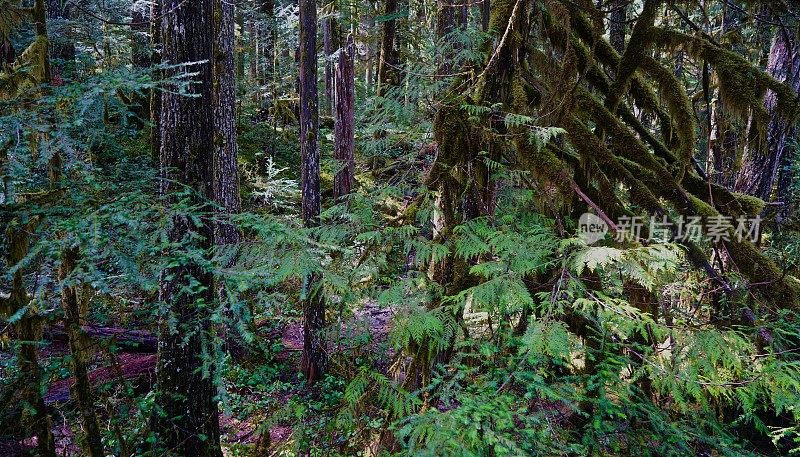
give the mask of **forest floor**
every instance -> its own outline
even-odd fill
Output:
[[[155,384],[157,358],[151,343],[152,333],[110,328],[93,328],[92,332],[118,332],[122,338],[142,338],[146,343],[135,347],[128,347],[113,355],[104,350],[95,353],[94,368],[89,375],[92,385],[103,392],[99,401],[102,415],[103,409],[114,410],[116,398],[124,398],[126,389],[132,389],[138,395],[145,395]],[[277,408],[284,406],[295,396],[303,392],[304,386],[296,374],[303,345],[303,324],[298,321],[290,321],[278,328],[260,332],[257,337],[278,343],[272,366],[274,378],[283,382],[284,388],[266,393],[257,389],[234,389],[237,404],[270,404]],[[349,318],[340,319],[331,326],[336,330],[328,350],[333,354],[352,350],[368,352],[384,346],[389,332],[393,310],[381,308],[374,302],[367,302]],[[72,404],[70,391],[75,378],[66,377],[50,383],[44,398],[53,418],[52,428],[59,455],[70,456],[81,455],[75,431],[67,417],[74,417],[76,407]],[[243,455],[234,450],[259,445],[259,425],[269,412],[243,417],[224,404],[220,416],[223,450],[226,456]],[[62,337],[45,334],[45,343],[40,351],[40,362],[45,367],[68,355],[68,346]],[[278,422],[269,426],[269,440],[268,455],[272,455],[292,437],[292,426],[288,423]],[[35,446],[35,438],[21,441],[0,440],[0,455],[9,456],[24,454]],[[0,358],[10,357],[11,353],[0,351]]]

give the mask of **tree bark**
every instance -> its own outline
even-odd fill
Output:
[[[336,109],[335,105],[334,82],[334,69],[333,56],[340,46],[340,33],[337,21],[332,17],[327,17],[322,21],[323,35],[323,51],[325,55],[325,75],[326,111],[332,114]]]
[[[399,59],[399,54],[395,48],[395,44],[397,31],[397,20],[393,18],[383,22],[383,32],[381,44],[379,65],[378,72],[378,87],[377,94],[382,97],[389,88],[399,85],[400,80],[398,71]],[[393,16],[397,15],[398,9],[398,0],[385,0],[384,16]]]
[[[438,0],[438,7],[436,29],[438,39],[441,40],[444,51],[440,57],[440,61],[437,72],[440,78],[453,73],[454,58],[455,54],[452,43],[447,42],[451,33],[454,29],[455,21],[455,10],[451,0]]]
[[[709,140],[710,149],[712,156],[714,171],[713,177],[716,183],[730,189],[735,187],[737,154],[739,139],[736,129],[721,97],[718,97],[711,114],[711,130]],[[742,19],[740,11],[726,3],[723,8],[722,27],[723,34],[730,33],[741,26]],[[737,46],[733,46],[733,50],[740,52]],[[729,0],[731,4],[734,0]]]
[[[221,457],[219,424],[215,385],[213,381],[214,362],[205,359],[214,353],[209,338],[211,308],[214,302],[214,286],[211,272],[195,261],[187,259],[162,272],[160,288],[160,301],[168,306],[169,316],[163,316],[159,328],[159,342],[157,376],[157,403],[163,414],[155,414],[152,428],[160,438],[155,445],[178,455],[190,455],[202,457]],[[196,191],[195,204],[201,204],[204,199],[213,199],[214,157],[212,61],[213,0],[162,0],[162,11],[171,11],[161,20],[164,48],[162,54],[164,61],[174,64],[206,61],[185,70],[198,72],[196,82],[187,89],[195,98],[173,93],[163,93],[161,99],[160,133],[161,193],[170,201],[176,199],[172,195],[187,186]],[[207,251],[211,246],[213,235],[213,223],[206,218],[198,220],[181,215],[175,215],[169,233],[169,240],[174,243],[195,239],[192,248]],[[167,77],[181,71],[174,69]]]
[[[735,190],[769,201],[772,194],[774,185],[780,172],[782,162],[787,152],[787,140],[794,137],[795,131],[793,124],[780,116],[777,112],[777,99],[774,92],[768,91],[765,100],[764,105],[770,116],[770,121],[767,127],[767,138],[766,153],[749,148],[745,151],[742,168],[736,180]],[[791,86],[796,93],[800,94],[800,52],[798,48],[799,43],[795,33],[789,29],[779,30],[775,34],[770,51],[767,67],[767,72],[778,81],[785,82]]]
[[[363,43],[363,45],[365,52],[364,61],[365,59],[364,81],[364,85],[368,93],[371,93],[370,89],[372,85],[374,77],[374,62],[376,54],[375,45],[368,35]],[[367,30],[372,30],[375,25],[375,18],[371,11],[365,11],[361,18],[361,26]]]
[[[319,147],[318,143],[319,123],[317,80],[316,31],[317,17],[316,4],[314,0],[299,0],[300,16],[299,62],[300,66],[300,138],[301,160],[302,212],[303,223],[307,227],[318,226],[321,209]],[[303,289],[304,333],[304,344],[301,365],[301,370],[310,384],[320,380],[324,372],[326,358],[323,331],[325,323],[324,301],[319,286],[321,279],[318,275],[313,274],[304,279]]]
[[[150,110],[149,114],[151,126],[150,129],[150,139],[151,157],[155,165],[160,161],[160,121],[161,99],[161,93],[156,87],[150,90],[150,98],[149,102]],[[161,56],[160,52],[161,44],[161,30],[160,22],[161,0],[156,0],[151,3],[149,16],[151,43],[151,60],[152,64],[156,64],[161,63]],[[158,80],[161,75],[159,71],[154,71],[153,79]]]
[[[224,0],[214,0],[213,87],[213,112],[214,122],[213,191],[215,200],[225,214],[234,214],[240,212],[241,206],[239,195],[237,134],[235,120],[236,100],[235,83],[234,34],[234,4]],[[232,244],[239,241],[239,233],[233,225],[222,222],[215,224],[214,245]]]
[[[55,443],[51,430],[52,421],[45,408],[41,392],[43,374],[39,362],[36,342],[40,339],[41,329],[41,321],[34,308],[25,310],[30,304],[30,300],[24,280],[24,268],[18,268],[11,277],[11,290],[8,298],[0,297],[0,318],[6,319],[25,309],[11,328],[20,346],[17,357],[22,384],[22,398],[26,407],[21,421],[37,440],[37,455],[47,457],[56,457]],[[47,84],[51,82],[51,71],[48,50],[48,40],[46,24],[47,14],[44,0],[36,0],[31,12],[37,39],[41,44],[35,49],[41,55],[31,56],[34,63],[32,71],[33,82],[37,84]],[[29,234],[34,231],[38,223],[38,218],[30,218],[24,221],[17,219],[5,227],[8,251],[6,265],[11,266],[20,264],[29,253],[30,245]],[[4,203],[9,204],[14,203],[13,180],[8,180],[4,186]],[[59,156],[56,154],[49,165]],[[54,176],[52,169],[49,175]]]
[[[78,259],[79,252],[77,247],[70,247],[63,252],[58,274],[62,289],[62,306],[65,316],[64,320],[67,331],[68,343],[70,351],[72,369],[75,382],[72,388],[72,395],[79,409],[83,428],[83,436],[81,442],[82,449],[88,457],[101,457],[105,455],[101,439],[101,433],[94,405],[94,398],[88,376],[88,340],[81,327],[82,313],[79,301],[79,290],[77,285],[66,282],[74,270]]]
[[[37,346],[35,342],[39,339],[40,325],[37,317],[28,310],[14,325],[13,330],[21,345],[18,356],[19,369],[23,379],[22,397],[27,407],[21,423],[37,438],[37,452],[41,457],[56,457],[55,443],[51,430],[52,421],[46,411],[44,401],[41,395],[42,370],[38,360]],[[19,264],[27,255],[29,250],[29,232],[35,228],[36,222],[32,220],[26,224],[12,223],[6,229],[8,248],[7,265],[11,266]],[[3,301],[0,316],[5,319],[27,306],[30,300],[25,286],[22,268],[13,273],[10,296]]]
[[[151,47],[152,38],[150,36],[150,18],[152,5],[148,6],[139,4],[135,4],[131,9],[131,24],[130,28],[131,36],[131,61],[133,68],[141,71],[150,67],[154,56]],[[136,94],[132,97],[133,105],[133,111],[141,121],[140,127],[143,127],[145,120],[149,119],[151,111],[151,103],[152,95],[148,93],[146,94]]]
[[[351,34],[347,40],[346,44],[339,55],[335,70],[335,124],[334,155],[336,160],[340,162],[341,170],[334,176],[334,198],[339,198],[352,192],[354,183],[355,160],[354,155],[355,90],[354,71],[354,42]]]
[[[49,43],[46,24],[47,22],[47,14],[44,0],[36,0],[32,11],[33,15],[33,19],[35,26],[35,30],[37,38],[42,39]],[[45,55],[39,61],[41,68],[36,71],[41,77],[39,83],[50,83],[52,79],[51,66],[50,60],[47,51],[48,47],[44,47]]]
[[[625,44],[625,29],[627,18],[627,7],[630,2],[627,0],[614,0],[611,5],[613,9],[610,14],[609,21],[609,35],[611,44],[617,52],[621,54],[624,52]]]
[[[127,353],[134,353],[151,354],[157,352],[158,341],[156,335],[146,330],[128,330],[123,328],[111,327],[105,327],[90,325],[82,325],[79,330],[86,338],[97,341],[104,346],[112,343],[120,352]],[[68,342],[68,328],[59,326],[53,326],[45,331],[45,338],[51,341]]]
[[[212,185],[215,201],[219,207],[219,218],[214,225],[214,247],[237,244],[240,239],[239,229],[225,219],[241,211],[238,174],[238,153],[236,123],[235,38],[234,33],[235,8],[233,3],[225,0],[214,0],[213,98],[214,136],[214,155],[213,159],[214,177]],[[246,354],[246,346],[240,339],[234,323],[237,318],[233,310],[227,293],[222,282],[218,282],[216,293],[225,310],[226,322],[224,326],[224,338],[228,351],[236,358]],[[230,267],[235,260],[235,250],[225,257],[226,267]]]
[[[251,83],[256,84],[259,82],[259,70],[258,66],[259,58],[258,54],[259,50],[258,42],[259,38],[258,27],[257,29],[255,21],[251,16],[247,26],[250,38],[250,43],[248,47],[249,61],[248,72]],[[260,90],[255,90],[255,100],[260,101]]]
[[[261,11],[264,16],[266,25],[263,35],[263,44],[259,53],[263,56],[264,63],[264,67],[260,73],[260,84],[263,86],[268,86],[272,87],[275,69],[274,67],[275,61],[275,54],[277,34],[277,25],[274,12],[275,4],[274,0],[261,0]],[[275,103],[275,95],[270,92],[271,103]]]

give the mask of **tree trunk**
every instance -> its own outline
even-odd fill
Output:
[[[375,78],[374,73],[376,54],[375,46],[369,35],[366,35],[366,40],[363,44],[365,51],[365,62],[364,83],[367,93],[371,93],[370,89]],[[367,30],[372,30],[375,26],[375,19],[372,8],[371,10],[364,12],[361,21],[362,27]]]
[[[40,456],[55,457],[56,453],[54,440],[51,430],[51,419],[46,411],[44,401],[41,395],[42,371],[38,358],[36,342],[39,338],[40,328],[38,317],[27,311],[14,326],[13,330],[21,346],[18,356],[19,369],[23,379],[22,398],[27,406],[21,422],[37,439],[37,452]],[[11,266],[19,264],[27,255],[29,250],[29,233],[35,229],[36,221],[30,221],[24,225],[13,221],[6,229],[8,255],[6,264]],[[24,282],[22,269],[18,269],[13,275],[10,296],[4,301],[0,314],[1,318],[6,319],[28,305],[30,300]]]
[[[131,36],[131,61],[133,68],[140,70],[148,68],[152,65],[153,53],[151,47],[150,26],[150,17],[152,5],[135,4],[131,9],[131,24],[130,28]],[[151,111],[151,94],[133,94],[132,100],[133,104],[132,110],[142,122],[138,125],[142,128],[145,120],[149,119]]]
[[[213,351],[210,336],[211,307],[214,302],[214,287],[211,272],[188,258],[163,272],[160,287],[160,301],[167,305],[169,316],[163,316],[160,324],[157,378],[157,403],[162,412],[154,416],[153,429],[160,438],[155,445],[176,454],[203,457],[221,457],[218,411],[213,373]],[[195,97],[172,93],[162,93],[160,124],[161,193],[171,201],[177,197],[170,197],[186,185],[198,193],[195,204],[201,204],[203,199],[213,199],[214,153],[212,61],[213,0],[162,0],[162,11],[171,11],[162,20],[163,60],[172,64],[205,61],[185,70],[198,72],[196,83],[187,88]],[[168,239],[173,243],[197,240],[191,248],[207,251],[211,246],[213,235],[212,222],[204,218],[199,220],[178,215],[173,217]],[[182,70],[170,70],[171,76]]]
[[[482,32],[489,32],[489,25],[491,9],[491,0],[483,0],[481,8],[481,12]]]
[[[262,86],[268,86],[272,87],[275,69],[274,67],[277,32],[277,25],[274,12],[275,4],[274,0],[261,0],[261,11],[265,18],[266,22],[266,29],[263,34],[263,44],[259,53],[263,56],[264,63],[264,67],[260,74],[260,82]],[[274,103],[276,97],[271,93],[271,102]]]
[[[318,226],[321,209],[319,148],[318,141],[318,124],[319,120],[317,84],[316,28],[317,18],[316,4],[314,0],[299,0],[300,14],[299,62],[300,68],[300,138],[301,160],[302,212],[303,223],[307,227]],[[322,279],[315,273],[304,279],[303,289],[304,327],[304,344],[301,365],[301,370],[310,384],[321,379],[324,372],[326,359],[323,330],[325,323],[325,310],[323,297],[319,288]]]
[[[49,43],[46,26],[47,20],[47,15],[44,0],[35,0],[33,11],[33,20],[35,24],[35,31],[38,39],[42,39]],[[45,83],[49,84],[52,80],[51,65],[49,57],[47,54],[47,46],[44,46],[45,54],[39,61],[41,68],[37,69],[36,73],[40,74],[40,79],[39,83]]]
[[[381,44],[380,57],[378,72],[378,89],[377,94],[382,97],[390,87],[398,86],[400,81],[398,69],[399,63],[399,55],[395,48],[396,35],[397,29],[397,20],[393,18],[383,22],[383,32]],[[384,16],[396,16],[398,12],[398,0],[386,0],[385,5]]]
[[[47,457],[55,457],[56,453],[54,438],[51,432],[52,421],[46,410],[41,393],[42,379],[42,370],[38,360],[37,343],[40,338],[41,328],[40,318],[32,308],[25,311],[13,325],[12,331],[21,345],[17,356],[19,369],[22,380],[22,399],[25,405],[22,421],[25,426],[37,439],[37,455]],[[50,64],[48,53],[48,41],[46,23],[46,8],[43,0],[36,0],[32,12],[36,35],[41,45],[34,49],[41,55],[31,56],[34,63],[32,71],[33,82],[37,84],[46,84],[51,82]],[[15,220],[8,224],[5,229],[8,253],[6,265],[11,266],[20,264],[29,253],[29,234],[34,231],[38,223],[38,218],[31,218],[25,221]],[[11,279],[11,290],[8,298],[0,298],[0,318],[5,319],[25,309],[31,302],[25,285],[22,267],[16,271]],[[4,187],[4,201],[8,204],[14,203],[13,180],[7,180]]]
[[[235,121],[236,99],[235,87],[234,30],[234,4],[223,0],[214,0],[214,12],[213,107],[214,126],[213,187],[214,199],[224,212],[230,214],[238,213],[241,209],[239,194],[238,169],[237,159],[238,155],[237,136]],[[232,244],[239,241],[239,233],[233,225],[219,222],[215,226],[214,245]]]
[[[150,113],[149,111],[151,125],[150,130],[150,139],[151,157],[155,165],[160,161],[160,146],[161,142],[160,135],[161,92],[155,88],[150,90],[150,101],[149,99]],[[161,8],[161,0],[151,2],[149,19],[150,25],[151,47],[151,62],[154,64],[161,63],[161,56],[160,52],[161,44],[160,16]],[[161,75],[158,71],[154,71],[153,79],[158,80]]]
[[[236,73],[235,78],[238,83],[237,86],[237,99],[246,95],[246,89],[242,82],[245,81],[245,55],[246,39],[243,33],[245,29],[244,10],[243,5],[235,5],[236,11],[235,16],[236,26],[240,30],[240,34],[238,36],[236,46]],[[241,114],[237,113],[237,117]]]
[[[50,56],[52,60],[52,71],[55,85],[63,84],[63,77],[67,62],[74,60],[76,55],[75,44],[69,32],[70,28],[68,22],[70,19],[72,7],[68,3],[61,0],[47,0],[47,16],[50,21],[57,23],[58,27],[60,33],[55,34],[50,40]]]
[[[62,306],[65,316],[64,320],[70,352],[72,369],[75,382],[72,390],[72,394],[80,412],[83,429],[81,448],[88,457],[101,457],[105,455],[103,448],[100,429],[94,405],[94,400],[88,376],[88,340],[81,327],[82,313],[79,301],[79,290],[77,285],[66,282],[74,270],[78,259],[78,247],[70,247],[63,252],[58,274],[62,289]]]
[[[323,51],[325,55],[325,78],[326,106],[325,111],[331,114],[335,113],[334,74],[334,69],[333,56],[340,46],[340,33],[337,21],[332,17],[327,17],[322,21],[323,35]]]
[[[128,330],[123,328],[88,325],[82,325],[80,329],[84,337],[98,342],[102,345],[109,345],[113,344],[120,352],[127,353],[134,353],[151,354],[157,352],[158,341],[156,335],[146,330]],[[45,331],[45,338],[51,341],[68,342],[69,337],[67,328],[59,326],[52,326]]]
[[[773,187],[780,172],[781,164],[787,151],[787,140],[794,137],[795,131],[792,123],[788,122],[777,113],[777,98],[773,91],[768,91],[764,104],[770,117],[770,121],[767,127],[767,139],[766,152],[748,148],[745,153],[742,169],[736,180],[736,190],[769,201],[772,194]],[[797,47],[800,43],[795,33],[791,29],[779,30],[775,34],[770,51],[767,68],[767,72],[778,81],[785,82],[791,86],[796,93],[800,94],[800,53]]]
[[[455,9],[450,0],[438,0],[438,7],[436,28],[437,37],[442,44],[444,51],[440,57],[440,61],[437,72],[440,78],[453,73],[454,58],[455,54],[452,43],[449,42],[451,32],[453,31],[455,22]]]
[[[610,14],[609,21],[609,35],[611,44],[617,52],[621,54],[624,52],[625,44],[625,29],[627,18],[627,7],[630,2],[627,0],[613,0],[611,7],[613,8]]]
[[[258,84],[260,80],[258,64],[259,60],[259,47],[258,43],[259,37],[259,32],[254,18],[251,15],[247,25],[248,34],[250,38],[250,42],[247,48],[249,56],[249,65],[248,70],[250,82],[252,84]],[[260,90],[255,90],[255,101],[260,101]]]
[[[215,202],[219,205],[220,219],[214,223],[214,246],[235,245],[240,241],[240,234],[235,225],[225,221],[226,217],[240,212],[241,206],[239,193],[237,136],[235,115],[236,111],[236,101],[234,25],[235,13],[234,4],[225,0],[214,0],[214,17],[213,102],[214,132],[214,154],[213,158],[214,178],[212,184]],[[219,282],[217,286],[217,295],[225,310],[226,322],[224,326],[224,338],[228,352],[239,358],[246,353],[245,345],[240,339],[234,323],[236,318],[223,283]],[[226,267],[230,267],[235,259],[233,252],[225,258]]]
[[[339,55],[335,70],[335,123],[334,156],[343,168],[334,176],[334,198],[339,198],[352,192],[354,183],[355,160],[354,155],[355,90],[354,71],[354,45],[352,35],[347,38],[347,43]]]
[[[739,140],[736,127],[732,123],[731,117],[723,102],[722,97],[718,97],[711,114],[711,130],[709,140],[710,149],[714,168],[714,181],[718,184],[730,189],[734,188],[736,177],[736,166]],[[722,26],[723,35],[729,33],[741,26],[742,18],[739,10],[726,3],[723,9]],[[733,46],[733,50],[739,52],[741,47]]]

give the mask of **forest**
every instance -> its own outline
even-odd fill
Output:
[[[0,0],[0,456],[305,456],[793,456],[800,450],[800,3],[783,0]]]

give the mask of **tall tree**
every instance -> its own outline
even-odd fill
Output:
[[[24,278],[25,266],[24,261],[29,254],[31,233],[35,231],[42,220],[39,216],[23,212],[5,225],[6,246],[6,265],[16,267],[10,279],[10,292],[8,296],[0,296],[0,319],[6,320],[19,315],[10,329],[20,343],[17,355],[22,399],[25,405],[22,422],[36,439],[36,454],[45,457],[56,457],[55,441],[51,429],[52,421],[47,411],[41,394],[43,375],[36,342],[41,335],[41,319],[34,307],[30,307],[31,301]],[[36,36],[33,43],[15,60],[12,47],[7,48],[8,56],[20,66],[29,66],[31,71],[22,75],[23,79],[11,88],[16,91],[24,86],[23,82],[36,86],[51,83],[50,61],[48,54],[47,14],[44,0],[36,0],[31,11]],[[61,171],[54,167],[54,160],[50,160],[48,173],[51,178],[51,189],[27,201],[35,205],[42,204],[61,193],[52,185]],[[4,176],[3,203],[10,206],[20,203],[12,180]],[[0,160],[0,165],[8,160],[8,149],[13,141],[5,140]],[[32,135],[32,142],[39,141],[39,135]],[[14,70],[6,66],[3,70]]]
[[[611,5],[612,10],[609,17],[609,36],[611,44],[618,53],[623,53],[625,46],[625,29],[627,18],[627,8],[629,4],[629,0],[614,0]]]
[[[396,48],[397,22],[398,10],[398,0],[385,0],[385,5],[383,15],[383,31],[380,50],[380,57],[378,71],[378,87],[377,91],[378,95],[384,95],[389,87],[399,86],[400,78],[398,70],[399,62],[399,54]]]
[[[148,69],[152,64],[154,56],[153,49],[151,45],[151,22],[150,18],[153,5],[144,4],[137,2],[132,5],[130,10],[131,18],[130,28],[131,36],[131,62],[133,67],[138,70]],[[133,94],[132,100],[133,106],[132,111],[142,120],[150,119],[152,96],[149,92],[142,94]]]
[[[714,104],[710,119],[711,123],[709,141],[712,162],[714,171],[713,176],[715,182],[730,189],[734,187],[736,177],[735,173],[738,147],[740,141],[736,126],[734,124],[733,107],[726,106],[726,97],[719,96]],[[729,0],[723,3],[722,26],[723,37],[735,33],[742,25],[743,19],[741,10],[733,0]],[[734,42],[730,47],[734,51],[742,53],[741,47]],[[750,121],[748,131],[754,131],[756,123]],[[749,135],[752,139],[753,135]]]
[[[160,143],[161,145],[160,133],[161,91],[153,87],[150,92],[149,108],[150,106],[149,117],[151,125],[150,130],[150,146],[152,159],[154,163],[158,163],[160,159]],[[161,0],[151,2],[149,14],[149,20],[151,43],[151,63],[155,64],[161,62],[161,23],[160,25]],[[155,80],[160,76],[156,70],[153,76]]]
[[[338,22],[334,16],[335,9],[335,2],[330,3],[332,10],[326,12],[326,17],[322,20],[323,38],[323,51],[325,55],[325,60],[324,75],[325,79],[326,111],[333,114],[335,110],[334,77],[334,66],[333,57],[336,51],[340,48],[341,34]]]
[[[771,116],[766,133],[766,151],[750,148],[746,149],[741,170],[736,179],[736,190],[758,197],[765,201],[769,201],[783,161],[789,147],[788,140],[794,136],[794,123],[777,114],[777,95],[771,91],[765,97],[764,107]],[[800,51],[798,47],[799,41],[795,31],[787,27],[780,27],[775,34],[770,51],[766,70],[776,80],[789,84],[796,93],[800,93]]]
[[[214,245],[219,246],[236,244],[240,239],[239,229],[224,219],[229,215],[239,213],[241,209],[238,174],[238,156],[236,120],[235,41],[234,27],[235,15],[234,3],[223,0],[214,0],[213,87],[214,146],[213,167],[214,178],[212,184],[215,201],[222,217],[214,224]],[[218,284],[217,289],[218,296],[225,309],[228,320],[225,326],[225,339],[228,351],[237,357],[245,353],[244,346],[239,340],[235,325],[230,325],[235,319],[225,288]],[[234,256],[227,258],[227,267],[233,264]]]
[[[260,44],[259,59],[262,59],[264,64],[260,72],[260,85],[272,87],[274,84],[273,78],[275,77],[275,56],[277,33],[277,24],[275,16],[275,0],[260,0],[260,11],[263,17],[264,23],[264,31],[258,35],[262,37],[263,43]],[[274,102],[275,96],[270,92],[269,98]]]
[[[319,122],[317,80],[317,57],[316,53],[317,15],[315,0],[299,0],[300,26],[299,44],[300,126],[301,172],[302,200],[302,216],[305,227],[318,226],[321,209],[319,146],[318,142]],[[318,380],[323,376],[326,359],[323,330],[325,323],[325,309],[323,296],[319,290],[320,277],[314,273],[304,279],[304,297],[303,301],[304,321],[304,341],[301,370],[310,384]]]
[[[342,49],[335,67],[335,122],[334,155],[336,160],[340,162],[341,170],[334,176],[334,197],[338,198],[351,192],[353,187],[355,166],[354,151],[354,110],[355,106],[354,51],[353,37],[349,34],[346,45]]]
[[[216,387],[213,381],[213,363],[203,359],[209,352],[210,314],[214,298],[212,274],[189,255],[175,252],[177,264],[162,272],[159,300],[166,305],[170,315],[163,317],[159,329],[157,380],[157,402],[161,411],[154,418],[153,429],[159,438],[157,446],[177,455],[221,457]],[[213,42],[208,30],[213,30],[213,0],[197,0],[190,2],[179,0],[162,0],[161,10],[171,12],[161,20],[162,53],[163,61],[188,66],[181,69],[169,69],[166,76],[176,76],[179,72],[196,71],[195,83],[187,87],[190,97],[172,91],[163,93],[161,99],[160,134],[161,192],[169,202],[176,202],[174,194],[186,186],[196,192],[195,203],[202,204],[203,199],[213,199],[214,165],[213,95],[212,82]],[[199,220],[178,213],[172,219],[168,237],[172,243],[198,243],[193,248],[205,251],[210,248],[213,237],[213,224],[206,218]]]
[[[56,455],[55,444],[51,428],[52,423],[41,395],[42,371],[35,341],[39,339],[40,325],[38,317],[27,311],[16,323],[13,330],[21,345],[18,356],[22,389],[22,399],[27,407],[23,416],[23,425],[27,427],[37,439],[36,449],[39,456],[52,457]],[[24,270],[21,265],[30,250],[30,233],[34,231],[39,222],[37,217],[30,217],[25,221],[15,220],[8,224],[6,230],[6,241],[8,246],[7,265],[17,267],[12,278],[10,295],[6,298],[0,296],[0,318],[7,319],[25,309],[30,301],[24,279]],[[13,199],[7,203],[14,203]]]
[[[214,198],[224,211],[231,214],[240,212],[241,207],[239,193],[237,156],[238,158],[237,137],[235,118],[236,102],[234,24],[234,3],[222,0],[214,0],[213,85],[213,121],[214,125],[213,188]],[[215,225],[214,245],[237,243],[239,237],[236,229],[233,225],[224,223]]]
[[[86,313],[86,298],[83,293],[86,289],[69,277],[74,273],[79,257],[79,248],[75,246],[68,246],[63,252],[58,273],[59,279],[62,283],[62,307],[65,315],[64,322],[67,333],[73,374],[75,378],[75,384],[72,389],[74,398],[80,412],[83,429],[82,443],[82,451],[89,457],[101,457],[105,455],[101,439],[101,434],[94,403],[94,398],[88,375],[89,364],[88,359],[90,342],[80,324]]]
[[[454,30],[455,20],[455,8],[449,0],[437,0],[437,18],[436,27],[437,37],[444,45],[446,49],[439,58],[440,60],[438,67],[438,71],[439,75],[447,75],[453,73],[453,58],[455,54],[454,50],[451,46],[447,39]]]

